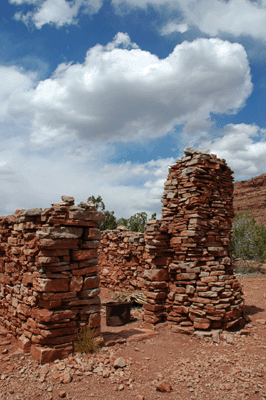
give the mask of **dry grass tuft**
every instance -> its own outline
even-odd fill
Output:
[[[77,342],[75,342],[75,349],[81,353],[94,353],[98,351],[100,346],[99,344],[99,340],[97,338],[97,333],[92,329],[88,326],[84,328],[82,333],[78,335]]]

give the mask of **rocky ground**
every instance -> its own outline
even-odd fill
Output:
[[[105,345],[96,355],[75,354],[67,359],[40,366],[30,355],[23,355],[13,343],[6,339],[5,332],[0,331],[0,399],[67,399],[78,400],[93,399],[128,400],[179,399],[185,400],[228,399],[266,399],[266,275],[240,275],[239,279],[243,285],[246,302],[246,311],[251,320],[241,332],[216,332],[209,337],[200,336],[190,337],[173,332],[170,325],[164,324],[157,326],[154,331],[148,330],[143,321],[141,311],[137,309],[131,312],[135,320],[121,327],[106,327],[103,307],[102,329]],[[102,290],[102,301],[109,300],[111,295],[107,290]]]

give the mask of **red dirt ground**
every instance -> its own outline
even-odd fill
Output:
[[[75,400],[101,399],[108,400],[151,400],[155,399],[184,400],[196,400],[266,399],[266,275],[240,275],[239,279],[243,285],[246,311],[251,320],[241,332],[223,332],[218,343],[209,338],[201,338],[191,337],[172,332],[170,325],[164,324],[157,326],[155,330],[145,330],[146,326],[141,318],[143,313],[138,310],[132,310],[132,317],[139,318],[121,327],[108,327],[105,322],[105,309],[103,306],[102,331],[106,345],[95,355],[85,356],[77,353],[65,360],[41,366],[28,355],[23,355],[17,348],[15,343],[8,343],[4,334],[0,329],[0,399],[25,400],[65,398]],[[101,295],[103,301],[111,300],[111,294],[104,288]],[[120,367],[115,368],[114,363],[120,357],[124,358]],[[158,387],[162,390],[170,390],[170,392],[160,392]]]

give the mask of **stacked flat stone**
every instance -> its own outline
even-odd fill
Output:
[[[233,274],[230,253],[231,230],[233,215],[233,184],[232,172],[224,160],[220,160],[204,151],[192,148],[186,148],[184,157],[170,168],[164,191],[161,223],[167,225],[167,233],[169,237],[169,255],[163,268],[168,269],[168,277],[165,272],[164,278],[168,288],[168,294],[163,308],[163,301],[154,302],[161,308],[162,321],[165,318],[179,326],[182,332],[192,333],[195,329],[230,328],[243,323],[243,298],[240,285]],[[147,321],[151,321],[151,310],[144,316]],[[162,267],[155,266],[153,271],[154,277]],[[159,319],[154,307],[155,322]],[[160,292],[159,288],[155,290]]]
[[[1,285],[0,296],[0,321],[15,337],[19,337],[20,345],[42,363],[65,356],[71,352],[78,333],[87,325],[100,333],[100,312],[99,283],[97,251],[100,237],[100,233],[97,227],[97,222],[104,220],[104,214],[97,211],[92,203],[81,203],[75,207],[73,197],[62,196],[62,202],[53,204],[51,208],[45,209],[36,209],[17,211],[12,217],[1,217],[0,222],[1,245],[0,252],[0,281]]]
[[[145,270],[144,274],[145,282],[145,288],[146,304],[144,304],[145,316],[145,321],[149,323],[155,324],[163,320],[165,316],[165,301],[168,291],[168,285],[169,275],[167,266],[168,266],[170,258],[169,242],[169,238],[167,226],[162,220],[152,220],[147,222],[145,229]]]
[[[103,231],[98,252],[99,254],[99,269],[101,277],[101,286],[113,289],[114,290],[124,292],[141,290],[144,286],[144,280],[143,276],[144,268],[144,264],[143,260],[144,254],[144,234],[137,232],[132,232],[123,226],[118,226],[116,230],[109,230]]]

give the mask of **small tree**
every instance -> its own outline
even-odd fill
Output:
[[[95,205],[95,206],[98,211],[102,211],[105,215],[105,220],[101,222],[98,223],[98,226],[101,231],[109,229],[112,229],[110,230],[116,229],[117,225],[116,216],[115,218],[114,211],[111,211],[105,210],[105,205],[103,201],[101,196],[96,197],[94,196],[90,196],[87,201],[92,201]]]
[[[128,223],[129,226],[128,226],[130,230],[136,232],[140,232],[144,233],[145,229],[145,226],[147,222],[147,213],[145,212],[140,212],[142,213],[137,213],[129,218]]]
[[[112,230],[117,228],[117,222],[116,218],[114,214],[114,211],[104,211],[105,216],[105,220],[104,221],[99,223],[99,229],[102,231],[108,229]]]
[[[156,212],[152,214],[150,220],[156,220],[157,219],[156,216]]]

